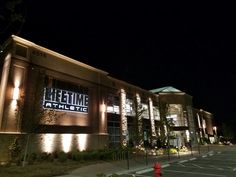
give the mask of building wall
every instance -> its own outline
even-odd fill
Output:
[[[72,146],[78,146],[79,141],[77,137],[85,137],[87,145],[86,144],[87,149],[98,148],[103,148],[107,146],[107,141],[106,116],[102,107],[105,101],[106,93],[110,83],[105,80],[107,73],[79,62],[77,62],[62,55],[53,52],[17,37],[13,37],[11,43],[8,44],[13,47],[4,53],[6,62],[2,74],[5,78],[1,79],[1,88],[0,93],[3,95],[0,100],[2,112],[1,114],[1,132],[9,133],[10,132],[27,133],[46,133],[50,135],[54,134],[55,144],[56,144],[63,139],[59,136],[64,136],[68,139],[72,138]],[[42,99],[44,95],[45,81],[46,77],[83,87],[88,89],[89,104],[88,105],[88,113],[68,112],[62,111],[42,109]],[[33,144],[38,144],[42,143],[42,137],[34,135],[36,136],[31,135]],[[15,90],[18,90],[17,98],[13,98],[14,96]],[[107,85],[101,85],[102,80]],[[43,150],[41,148],[37,148],[33,147],[33,149]],[[63,146],[54,146],[58,148]]]
[[[214,126],[213,118],[213,114],[210,113],[202,109],[194,109],[195,121],[197,122],[196,124],[196,128],[199,139],[199,141],[201,140],[203,144],[206,140],[212,143],[217,142],[217,130],[216,126]],[[215,127],[215,131],[214,129]]]
[[[50,152],[58,150],[68,151],[74,149],[84,150],[84,149],[100,149],[108,146],[110,137],[108,127],[109,121],[118,119],[120,127],[119,132],[120,144],[126,146],[132,137],[128,130],[134,128],[134,123],[135,115],[129,115],[126,111],[127,101],[133,102],[133,106],[139,104],[146,109],[144,113],[139,118],[138,132],[144,139],[153,142],[160,133],[160,116],[163,116],[161,111],[162,103],[174,104],[178,104],[182,105],[183,116],[187,117],[188,125],[183,131],[188,130],[193,134],[191,138],[192,142],[195,143],[195,127],[193,119],[192,104],[192,97],[184,93],[162,93],[156,94],[120,80],[110,77],[107,72],[92,67],[37,45],[33,43],[18,37],[12,36],[3,55],[3,71],[1,75],[0,96],[0,129],[4,134],[15,133],[20,134],[25,145],[28,138],[30,138],[30,151],[43,151]],[[67,99],[72,98],[72,94],[77,93],[84,95],[88,95],[88,112],[76,112],[72,110],[68,111],[55,109],[43,109],[42,105],[45,100],[46,88],[58,89],[51,98],[57,100],[62,100],[62,89],[67,95]],[[113,95],[118,98],[116,105],[119,109],[117,112],[108,113],[107,109],[110,95]],[[154,113],[154,109],[160,109]]]

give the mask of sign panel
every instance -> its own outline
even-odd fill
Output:
[[[88,113],[88,103],[89,98],[87,94],[74,92],[60,89],[54,88],[44,88],[43,107],[43,108],[48,109],[53,109],[61,111],[70,111],[75,112]]]

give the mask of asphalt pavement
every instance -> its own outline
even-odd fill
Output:
[[[200,177],[198,176],[205,177],[235,177],[236,175],[236,149],[232,150],[227,147],[224,149],[223,147],[221,150],[215,151],[210,151],[209,153],[202,155],[198,157],[194,157],[189,159],[177,161],[172,163],[169,163],[164,166],[163,167],[161,171],[162,175],[162,177]],[[136,177],[153,177],[154,175],[153,171],[150,167],[150,169],[146,169],[142,171],[137,171],[135,174]]]
[[[186,159],[192,157],[192,155],[197,154],[197,152],[192,152],[192,154],[189,150],[189,152],[180,153],[178,157],[178,154],[167,156],[168,155],[152,156],[147,156],[149,157],[143,156],[133,156],[132,158],[124,160],[101,162],[102,163],[93,164],[86,166],[81,167],[73,171],[69,174],[68,175],[58,176],[59,177],[97,177],[98,174],[104,174],[107,176],[114,174],[120,175],[125,174],[131,174],[141,170],[153,168],[153,167],[156,162],[160,162],[163,166],[166,163],[174,162],[183,159],[181,160]]]
[[[206,176],[225,177],[224,174],[228,175],[227,177],[236,176],[236,146],[229,147],[221,146],[201,146],[201,148],[196,148],[191,151],[181,153],[169,156],[165,155],[155,156],[144,156],[140,157],[134,156],[127,160],[111,161],[103,162],[82,167],[78,168],[67,175],[59,176],[57,177],[96,177],[100,174],[104,174],[107,176],[114,174],[124,177],[129,176],[142,177],[140,176],[153,177],[154,175],[154,170],[153,168],[155,163],[160,163],[162,171],[162,177],[173,177],[178,176],[185,177]],[[223,168],[222,164],[227,164]]]

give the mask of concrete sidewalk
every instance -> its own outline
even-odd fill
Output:
[[[161,166],[174,162],[199,156],[197,152],[196,151],[192,153],[188,152],[183,154],[180,154],[180,158],[176,155],[171,155],[170,158],[167,156],[161,155],[163,156],[155,156],[151,157],[149,156],[148,158],[142,157],[129,159],[129,161],[125,160],[114,161],[104,162],[96,164],[89,165],[87,166],[81,167],[73,171],[69,174],[68,175],[58,176],[59,177],[97,177],[97,174],[105,174],[107,175],[116,174],[120,175],[130,173],[128,174],[134,173],[137,171],[141,171],[141,170],[153,168],[153,167],[156,162],[160,162]]]

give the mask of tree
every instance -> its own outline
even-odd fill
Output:
[[[161,146],[165,146],[168,141],[168,136],[166,135],[169,135],[169,131],[170,131],[172,126],[172,122],[171,119],[167,119],[167,118],[169,114],[169,104],[163,102],[162,101],[159,105],[160,116],[159,127],[161,131],[160,130],[160,135],[159,140],[161,144]]]
[[[144,109],[140,101],[135,97],[134,102],[134,112],[135,112],[133,120],[134,128],[133,136],[134,142],[134,146],[139,146],[143,147],[144,146],[144,142],[143,137],[144,136],[143,131],[143,125],[142,120],[143,122],[142,118],[143,120],[142,114],[147,110],[145,109]]]
[[[227,123],[222,123],[222,129],[221,127],[222,131],[223,137],[227,139],[231,139],[231,140],[235,138],[235,136],[234,127],[230,126],[233,124],[229,125],[225,124]]]
[[[11,159],[11,161],[16,163],[19,164],[20,160],[20,156],[22,148],[21,147],[19,142],[19,138],[17,136],[11,144],[10,144],[9,148]]]
[[[0,4],[0,42],[7,40],[3,38],[10,36],[8,35],[14,34],[18,35],[21,31],[25,21],[26,15],[26,4],[21,0],[2,0]]]

